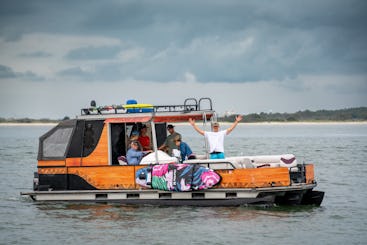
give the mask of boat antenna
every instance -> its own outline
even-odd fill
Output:
[[[209,154],[208,143],[206,138],[204,134],[205,150],[206,158],[209,159]],[[203,124],[204,130],[207,130],[207,120],[206,113],[204,110],[203,115]]]

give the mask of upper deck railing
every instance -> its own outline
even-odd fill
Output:
[[[97,107],[95,101],[91,101],[91,107],[87,108],[81,108],[81,116],[95,115],[114,114],[139,113],[149,113],[172,112],[181,112],[186,113],[184,112],[201,111],[213,111],[212,101],[209,97],[205,97],[198,100],[194,98],[187,98],[182,105],[162,105],[140,104],[112,105],[108,106],[101,106]]]

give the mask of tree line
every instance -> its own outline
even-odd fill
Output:
[[[293,113],[267,113],[263,112],[259,113],[255,113],[244,115],[243,122],[301,122],[305,121],[311,122],[334,121],[367,121],[367,107],[360,107],[356,108],[352,108],[335,110],[322,110],[312,111],[308,110],[300,111]],[[233,122],[236,115],[232,115],[228,116],[220,117],[219,116],[218,121],[229,122]]]
[[[0,123],[57,123],[63,120],[66,120],[70,118],[66,116],[62,119],[50,119],[46,118],[38,119],[34,119],[26,117],[27,118],[6,118],[0,117]]]

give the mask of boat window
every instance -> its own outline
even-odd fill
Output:
[[[93,152],[97,145],[101,135],[103,128],[103,122],[102,120],[96,121],[85,121],[85,126],[83,140],[83,155],[81,156],[85,157],[89,155]]]
[[[59,128],[57,129],[50,135],[43,140],[42,151],[43,149],[42,153],[43,157],[63,157],[65,156],[65,152],[69,142],[70,137],[72,133],[73,129],[72,127],[66,127],[64,128]]]

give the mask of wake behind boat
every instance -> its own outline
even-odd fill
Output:
[[[231,156],[224,159],[210,159],[205,155],[179,163],[178,159],[158,150],[158,146],[162,145],[167,136],[166,128],[168,123],[177,122],[187,122],[189,118],[208,122],[216,120],[211,99],[207,98],[196,99],[190,98],[179,105],[166,105],[154,106],[150,104],[139,104],[131,99],[126,105],[116,105],[99,107],[93,102],[90,107],[81,110],[81,115],[75,119],[63,121],[39,138],[38,169],[34,174],[33,191],[22,193],[36,201],[76,201],[117,202],[125,204],[184,205],[207,206],[227,206],[253,204],[301,205],[306,204],[320,205],[325,193],[313,190],[317,185],[314,175],[314,164],[299,163],[293,154],[258,156]],[[125,158],[132,134],[146,125],[147,126],[153,152],[143,158],[139,165],[128,165]]]

